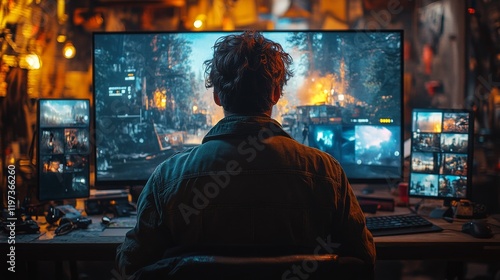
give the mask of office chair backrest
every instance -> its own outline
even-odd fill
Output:
[[[306,255],[302,254],[277,256],[236,256],[202,255],[197,254],[167,258],[163,259],[136,272],[132,278],[137,280],[148,279],[232,279],[243,280],[258,279],[262,280],[271,279],[295,280],[304,279],[317,279],[368,280],[374,278],[373,265],[367,265],[359,259],[350,257],[340,257],[334,254],[320,255]]]

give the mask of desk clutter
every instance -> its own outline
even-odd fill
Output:
[[[14,232],[17,234],[31,234],[39,232],[40,228],[37,222],[33,220],[29,217],[26,217],[19,215],[16,217],[10,217],[9,212],[5,209],[2,213],[2,229],[6,232]]]
[[[68,233],[75,229],[87,229],[92,222],[92,220],[86,217],[83,217],[81,213],[71,205],[62,205],[60,206],[50,206],[46,219],[48,223],[53,224],[58,223],[58,227],[54,230],[56,235],[63,235]]]
[[[108,228],[112,228],[129,229],[135,226],[136,220],[134,213],[135,207],[127,202],[122,201],[118,203],[108,199],[103,202],[99,201],[99,208],[88,208],[88,204],[85,204],[85,209],[89,209],[91,214],[86,211],[76,209],[74,206],[66,204],[62,205],[49,205],[44,215],[33,214],[42,210],[31,210],[27,212],[25,206],[10,212],[5,209],[2,213],[1,226],[1,230],[6,233],[15,232],[18,236],[35,234],[42,235],[48,234],[53,237],[65,235],[75,230],[81,229],[86,231],[78,235],[86,236],[85,232],[103,231]],[[8,213],[15,213],[16,217],[10,217]],[[44,208],[40,204],[38,208]],[[92,201],[94,204],[97,200]]]
[[[434,202],[430,202],[422,201],[415,204],[415,210],[418,214],[435,218],[447,218],[451,219],[455,218],[460,219],[483,219],[489,216],[488,210],[485,205],[480,203],[476,203],[466,199],[461,199],[461,200],[452,202],[451,204],[447,206]]]
[[[402,190],[399,187],[398,190],[388,192],[379,190],[375,191],[370,194],[366,194],[364,190],[358,190],[357,198],[362,209],[366,216],[367,226],[374,236],[390,236],[422,233],[437,232],[443,231],[443,228],[435,224],[436,219],[450,223],[456,223],[463,226],[456,230],[474,237],[483,239],[492,238],[496,233],[491,228],[490,223],[485,222],[489,215],[487,208],[484,204],[473,202],[467,199],[458,199],[450,202],[446,200],[419,198],[415,197],[405,203],[401,203],[401,195],[397,192]],[[406,208],[409,213],[402,214],[398,213],[400,208]]]
[[[34,219],[33,221],[33,216],[38,217],[35,213],[36,212],[35,207],[31,204],[29,199],[24,199],[22,203],[17,207],[10,207],[2,209],[1,222],[1,226],[4,231],[8,233],[23,234],[32,234],[37,233],[41,230],[38,224]]]

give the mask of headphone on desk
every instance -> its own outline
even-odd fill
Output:
[[[55,235],[64,235],[70,232],[74,229],[80,228],[81,229],[86,229],[92,223],[91,219],[77,215],[74,215],[74,213],[64,213],[60,208],[56,206],[50,205],[46,216],[46,220],[49,224],[54,225],[58,222],[58,226],[55,231]]]
[[[59,222],[59,226],[56,228],[55,233],[57,235],[64,235],[70,232],[75,229],[86,229],[92,222],[92,220],[88,218],[84,217],[79,217],[76,221],[72,221],[71,219],[66,218],[62,218]]]

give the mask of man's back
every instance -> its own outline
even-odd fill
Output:
[[[358,207],[352,207],[351,203],[357,203],[349,190],[345,176],[338,163],[327,154],[300,144],[288,136],[275,121],[267,117],[253,117],[233,116],[224,119],[208,133],[202,145],[190,150],[176,155],[159,166],[146,187],[139,203],[143,205],[153,200],[161,218],[158,222],[164,230],[168,231],[169,241],[164,248],[215,245],[272,245],[313,251],[320,244],[330,244],[326,251],[370,259],[363,242],[359,243],[360,237],[371,241],[371,236],[364,228],[364,217]],[[357,222],[349,221],[352,217],[362,220]],[[336,247],[341,240],[345,248]]]
[[[260,122],[251,123],[247,122],[239,129],[233,129],[237,124],[241,126],[241,119],[246,117],[233,117],[234,121],[226,120],[224,129],[208,134],[205,143],[187,153],[180,154],[164,164],[160,172],[166,180],[160,184],[166,189],[165,196],[160,198],[169,215],[174,242],[189,244],[196,243],[252,244],[265,243],[296,245],[314,245],[316,237],[331,234],[333,215],[336,209],[338,195],[334,186],[340,186],[340,172],[326,154],[299,144],[278,129],[272,130],[265,126],[278,125],[261,118]],[[249,126],[262,125],[260,132],[248,134]],[[172,170],[168,165],[183,166],[183,170]],[[184,215],[171,215],[180,212]]]
[[[138,202],[138,222],[135,228],[127,233],[124,243],[118,248],[117,259],[119,267],[128,274],[168,256],[175,256],[179,251],[175,248],[197,248],[212,246],[268,245],[289,248],[301,248],[302,253],[317,254],[322,252],[354,257],[364,260],[368,265],[375,262],[375,249],[372,237],[365,224],[365,219],[344,172],[336,160],[327,154],[300,144],[287,135],[278,123],[271,118],[272,110],[282,95],[284,86],[293,74],[289,67],[293,60],[280,45],[262,36],[259,32],[248,31],[238,35],[229,35],[218,39],[214,45],[214,57],[205,61],[206,87],[214,87],[213,96],[215,104],[223,107],[225,118],[218,122],[205,137],[201,146],[180,153],[167,160],[157,168],[143,190]]]

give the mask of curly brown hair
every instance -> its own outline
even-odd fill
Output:
[[[282,95],[284,86],[293,75],[289,67],[292,62],[292,57],[284,51],[281,45],[266,38],[259,31],[245,31],[241,34],[224,36],[216,40],[213,48],[214,52],[213,58],[204,62],[205,67],[206,88],[214,87],[214,91],[218,96],[224,109],[232,113],[261,113],[270,110],[274,104],[271,96],[277,87]]]

